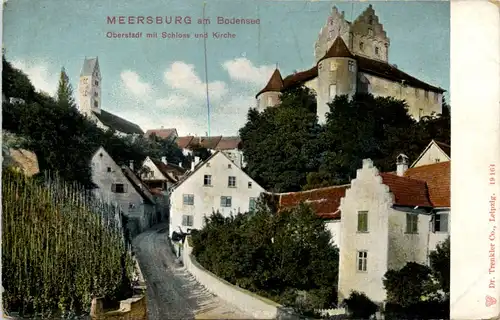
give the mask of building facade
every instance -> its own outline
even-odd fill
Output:
[[[218,211],[224,216],[228,216],[246,212],[255,208],[256,202],[259,197],[265,190],[236,165],[222,152],[216,151],[211,157],[195,166],[173,189],[171,196],[170,221],[170,237],[174,231],[181,230],[185,233],[189,229],[201,229],[204,224],[204,217]]]
[[[344,14],[334,6],[325,26],[321,29],[314,48],[315,62],[313,67],[307,70],[295,73],[283,78],[279,70],[275,70],[267,84],[256,96],[258,109],[263,110],[279,103],[279,98],[282,91],[294,87],[304,85],[315,92],[317,101],[317,115],[320,123],[326,123],[326,113],[330,111],[328,104],[338,95],[346,95],[351,96],[357,93],[370,93],[375,96],[392,97],[406,101],[408,108],[408,113],[417,120],[425,116],[442,113],[442,97],[445,90],[426,83],[402,71],[395,65],[389,64],[390,41],[372,6],[370,4],[367,9],[352,22],[346,20]]]
[[[144,133],[138,125],[102,109],[102,78],[98,58],[93,58],[85,59],[83,65],[80,76],[78,88],[79,102],[79,111],[89,119],[95,122],[99,128],[106,130],[110,129],[115,130],[116,134],[123,136],[126,135],[143,135]]]

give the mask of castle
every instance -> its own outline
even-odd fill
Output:
[[[144,133],[138,125],[131,122],[106,111],[101,109],[101,76],[98,58],[85,58],[81,72],[78,89],[79,99],[79,111],[97,124],[97,126],[105,130],[110,128],[120,135],[143,135]]]
[[[320,123],[326,123],[326,115],[329,110],[328,104],[336,95],[347,95],[351,97],[356,93],[370,93],[376,96],[393,97],[401,100],[405,100],[409,108],[408,113],[417,121],[424,116],[428,116],[433,113],[440,114],[442,110],[442,96],[445,91],[441,88],[428,84],[400,70],[396,66],[389,63],[389,53],[390,41],[373,8],[370,6],[352,22],[347,21],[342,13],[334,6],[326,25],[322,27],[314,47],[315,64],[312,68],[283,77],[277,67],[267,84],[256,96],[258,111],[278,104],[280,95],[283,90],[303,85],[309,88],[315,92],[317,101],[317,115]]]

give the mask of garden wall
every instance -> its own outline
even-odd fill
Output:
[[[246,290],[232,284],[224,280],[219,278],[199,264],[191,253],[192,249],[186,238],[182,252],[182,257],[183,263],[186,268],[197,280],[201,284],[208,290],[223,300],[231,304],[257,319],[298,319],[300,318],[279,304]]]

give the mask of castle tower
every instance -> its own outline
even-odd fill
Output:
[[[342,38],[340,36],[335,39],[332,45],[323,57],[318,62],[318,79],[317,102],[317,108],[318,120],[320,124],[326,123],[326,115],[329,110],[328,103],[332,101],[337,95],[348,95],[351,97],[356,93],[357,79],[357,63],[354,56],[350,51]]]
[[[330,16],[328,18],[327,22],[321,29],[319,33],[317,41],[315,43],[314,49],[315,61],[317,62],[324,56],[327,51],[331,46],[337,37],[342,37],[345,43],[349,44],[351,39],[350,30],[350,26],[349,22],[345,20],[345,16],[344,12],[339,12],[336,6],[333,6]]]
[[[99,114],[101,111],[101,75],[97,56],[96,58],[85,59],[81,72],[78,91],[79,93],[79,108],[81,113],[91,117],[93,112]]]
[[[257,110],[261,111],[268,107],[274,106],[278,104],[280,100],[279,97],[281,93],[281,89],[283,88],[283,79],[279,70],[276,68],[266,86],[256,95],[257,103]]]
[[[352,23],[350,29],[352,39],[349,47],[354,54],[364,56],[373,59],[388,62],[390,41],[381,23],[379,23],[379,19],[371,5],[369,5],[367,9],[360,14]]]

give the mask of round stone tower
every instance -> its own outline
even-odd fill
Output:
[[[274,106],[278,104],[280,100],[280,96],[283,85],[283,80],[279,70],[276,68],[266,86],[256,95],[257,103],[257,109],[260,111],[264,110],[265,108]]]
[[[357,87],[357,62],[354,55],[350,51],[341,37],[337,37],[330,48],[322,58],[318,60],[317,66],[318,70],[317,112],[320,125],[326,123],[326,115],[330,110],[328,104],[338,95],[349,95],[350,98],[356,93]]]

